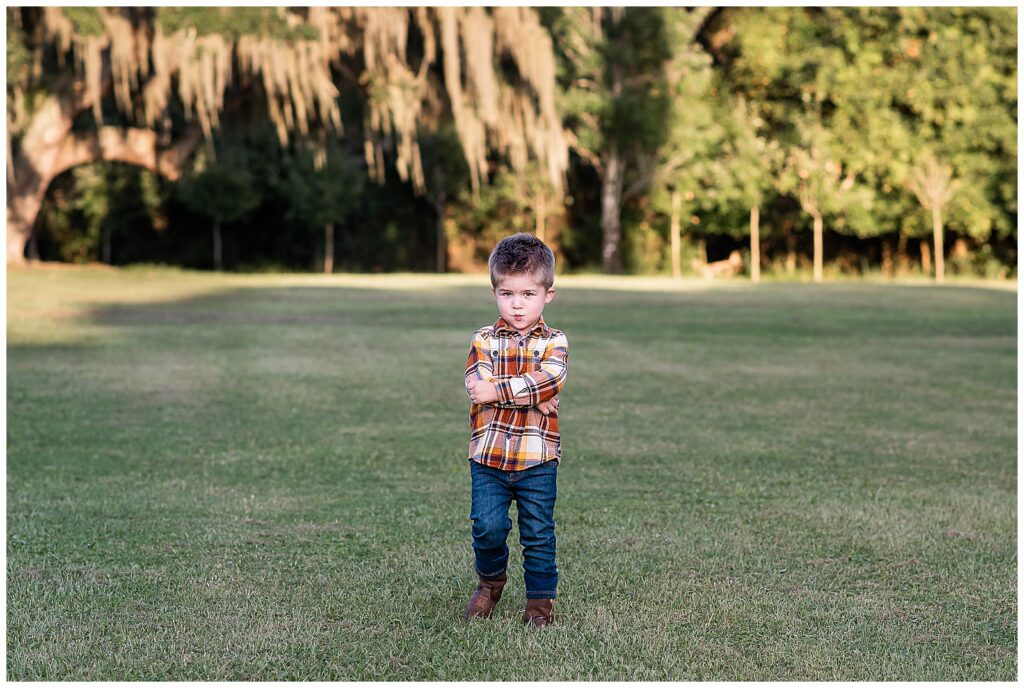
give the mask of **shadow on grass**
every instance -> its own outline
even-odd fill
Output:
[[[673,291],[623,290],[586,286],[556,286],[556,300],[545,309],[545,320],[568,333],[636,336],[638,327],[651,337],[693,334],[703,338],[753,328],[767,335],[829,338],[863,324],[865,333],[872,336],[972,334],[1016,334],[1016,328],[1007,329],[1002,313],[1016,307],[1016,293],[966,286],[952,286],[936,289],[908,286],[839,283],[822,285],[780,283]],[[193,334],[198,326],[351,329],[365,327],[404,331],[414,338],[416,331],[447,329],[464,333],[466,340],[474,329],[495,320],[496,310],[488,287],[439,285],[435,288],[420,290],[354,287],[349,285],[236,287],[170,301],[100,303],[86,308],[74,319],[84,324],[113,328],[123,335],[151,327],[185,328]],[[36,346],[31,344],[16,344],[8,347],[8,354]]]

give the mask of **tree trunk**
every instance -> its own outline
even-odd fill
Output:
[[[28,241],[27,255],[29,260],[36,261],[40,261],[39,248],[39,242],[37,234],[33,231]]]
[[[334,226],[333,222],[328,222],[325,226],[325,239],[324,272],[327,274],[332,274],[334,270]]]
[[[814,282],[823,282],[823,216],[819,213],[813,216],[814,251],[813,262],[813,276]]]
[[[921,258],[922,274],[926,276],[931,276],[931,252],[929,242],[925,239],[921,239],[920,242]]]
[[[222,246],[220,224],[219,220],[214,220],[212,233],[213,243],[213,258],[214,268],[217,272],[222,270]]]
[[[32,225],[21,221],[16,221],[12,216],[12,201],[9,199],[7,213],[7,264],[24,264],[26,261],[26,245],[31,234]]]
[[[944,283],[944,241],[941,217],[941,209],[936,205],[932,209],[933,232],[935,248],[935,273],[936,281],[939,285]]]
[[[970,259],[971,253],[968,243],[963,237],[957,237],[951,248],[951,258],[966,260]]]
[[[907,245],[908,235],[901,230],[899,236],[896,255],[897,269],[897,274],[905,274],[909,269],[910,261],[907,252]]]
[[[751,280],[756,283],[760,281],[760,252],[759,229],[759,206],[752,206],[750,213],[750,231],[751,253]]]
[[[797,238],[790,228],[787,234],[787,247],[786,268],[787,274],[792,274],[796,271],[797,257],[796,246]]]
[[[8,168],[7,185],[7,263],[23,263],[25,259],[25,246],[41,206],[46,189],[53,178],[67,167],[59,161],[63,141],[71,136],[72,123],[84,99],[81,92],[66,90],[60,94],[54,94],[45,99],[33,116],[20,143],[20,148]]]
[[[546,194],[543,190],[538,194],[537,201],[535,234],[542,242],[546,240]]]
[[[672,276],[675,278],[681,277],[680,253],[680,227],[681,193],[677,188],[672,194],[672,203],[670,233],[671,259]]]
[[[623,189],[623,172],[624,162],[617,146],[612,145],[606,156],[604,174],[602,178],[601,204],[602,250],[602,268],[605,273],[622,273],[621,236],[621,201]]]
[[[436,225],[436,269],[438,273],[444,273],[446,270],[447,247],[444,227],[445,205],[445,198],[444,194],[438,194],[435,209],[437,214]]]
[[[101,262],[102,262],[108,265],[112,265],[111,247],[111,230],[105,221],[101,230],[103,239],[102,242],[102,255]]]
[[[886,275],[891,277],[894,273],[893,254],[892,248],[889,242],[883,237],[881,238],[882,244],[881,271]]]
[[[56,176],[75,166],[98,160],[118,161],[143,166],[176,181],[184,163],[200,139],[201,133],[198,127],[190,127],[184,136],[170,148],[158,152],[156,132],[147,129],[106,126],[94,131],[72,132],[72,124],[77,114],[92,105],[80,91],[65,89],[45,99],[33,116],[20,143],[7,179],[7,263],[24,263],[25,247],[49,185]]]

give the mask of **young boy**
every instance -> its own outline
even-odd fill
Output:
[[[469,457],[472,482],[472,528],[475,568],[480,580],[464,611],[465,619],[489,617],[507,580],[506,571],[509,551],[505,541],[512,525],[508,513],[512,499],[516,500],[527,598],[523,620],[536,627],[550,624],[558,579],[555,557],[554,511],[560,443],[557,415],[559,393],[567,376],[568,341],[563,333],[546,325],[541,312],[554,296],[554,257],[550,249],[534,236],[522,233],[505,238],[494,248],[489,260],[490,278],[499,313],[498,321],[475,331],[465,373],[466,388],[471,400]]]

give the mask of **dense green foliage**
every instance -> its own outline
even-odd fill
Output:
[[[1016,231],[1017,200],[1013,189],[1016,178],[1016,39],[1014,10],[1007,8],[900,8],[759,9],[736,13],[737,45],[732,67],[722,72],[730,89],[746,96],[780,141],[799,145],[803,129],[819,126],[838,147],[835,157],[858,175],[858,183],[866,185],[880,200],[848,230],[861,236],[901,231],[913,236],[925,235],[929,227],[913,196],[903,187],[911,165],[929,151],[954,164],[956,176],[965,182],[948,220],[949,230],[985,242],[993,235],[1006,237]]]
[[[76,34],[88,36],[96,36],[101,34],[104,30],[102,21],[95,9],[84,7],[69,7],[62,11],[70,22]]]
[[[724,259],[733,249],[747,250],[749,209],[758,205],[765,267],[775,271],[809,266],[811,217],[800,194],[813,197],[824,218],[826,267],[831,272],[916,272],[922,244],[931,236],[931,216],[907,186],[913,169],[931,156],[950,168],[957,188],[942,216],[951,271],[992,276],[1017,274],[1017,64],[1016,10],[1012,8],[720,8],[712,11],[662,7],[596,11],[591,8],[544,8],[538,11],[552,38],[558,65],[559,106],[572,146],[566,198],[548,197],[540,168],[513,173],[507,156],[491,152],[491,184],[472,194],[457,139],[436,126],[421,133],[427,192],[424,197],[390,173],[383,186],[371,181],[361,160],[370,93],[344,81],[351,67],[336,65],[345,132],[338,145],[355,164],[337,172],[343,198],[331,201],[332,171],[309,177],[309,189],[297,174],[308,149],[295,142],[272,151],[261,142],[266,116],[252,83],[230,91],[246,112],[227,112],[215,145],[227,159],[247,159],[267,176],[253,180],[256,206],[244,221],[225,220],[225,232],[244,231],[249,246],[226,250],[226,268],[269,267],[315,271],[322,257],[322,218],[310,216],[310,197],[345,206],[323,211],[338,216],[338,270],[433,269],[439,236],[447,242],[448,270],[474,269],[494,239],[512,231],[545,229],[566,270],[590,270],[602,265],[602,233],[610,222],[601,203],[608,162],[613,156],[624,164],[621,201],[623,263],[629,272],[667,272],[672,189],[683,191],[684,252],[704,243],[708,260]],[[201,33],[274,36],[285,40],[315,38],[300,9],[236,8],[230,14],[209,8],[157,8],[157,22],[166,30],[193,27]],[[45,258],[89,260],[102,257],[101,236],[76,216],[79,178],[66,175],[55,184],[29,249]],[[177,204],[185,195],[165,192],[164,226],[142,231],[123,225],[113,263],[146,253],[157,260],[197,267],[209,265],[202,251],[161,253],[167,231],[187,236]],[[26,71],[25,42],[8,16],[8,75]],[[78,30],[88,34],[94,10],[81,7],[68,13]]]
[[[76,168],[53,190],[50,200],[43,210],[43,221],[48,229],[50,243],[37,247],[45,256],[55,252],[57,258],[70,262],[96,261],[126,263],[150,258],[139,250],[145,248],[145,238],[156,236],[166,229],[166,217],[163,213],[168,191],[156,174],[142,168],[114,163],[97,163]]]
[[[19,81],[26,81],[28,76],[27,72],[31,67],[31,58],[23,32],[18,30],[16,24],[16,13],[10,8],[5,8],[6,15],[7,78]]]
[[[560,409],[564,446],[556,518],[561,581],[554,625],[538,634],[521,627],[522,569],[513,529],[510,583],[490,622],[467,624],[459,616],[474,583],[469,513],[467,400],[460,376],[472,329],[494,318],[486,276],[221,275],[140,269],[8,269],[6,662],[8,680],[732,680],[1013,681],[1017,673],[1016,293],[1011,290],[903,287],[849,282],[819,286],[773,283],[706,290],[660,280],[650,292],[635,291],[639,278],[560,278],[545,317],[570,336],[572,362]]]
[[[270,36],[285,40],[314,40],[320,37],[313,27],[301,23],[291,27],[286,18],[287,11],[282,8],[256,7],[232,7],[230,11],[217,7],[196,7],[160,7],[155,10],[157,22],[164,32],[169,33],[183,29],[194,29],[199,35],[218,34],[234,39],[243,36]]]

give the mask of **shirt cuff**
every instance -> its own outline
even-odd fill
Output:
[[[503,403],[507,403],[513,400],[515,395],[512,391],[510,383],[508,380],[500,380],[495,382],[495,388],[498,396],[498,400]]]

